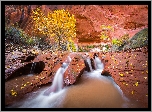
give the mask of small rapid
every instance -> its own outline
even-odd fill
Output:
[[[98,56],[95,56],[94,61],[95,66],[96,64],[96,69],[91,71],[84,71],[84,72],[81,77],[76,84],[70,86],[62,87],[63,81],[63,74],[66,70],[68,66],[71,61],[71,59],[69,56],[67,59],[57,71],[51,86],[47,86],[43,87],[36,91],[25,95],[26,97],[20,101],[16,102],[12,105],[7,108],[18,108],[129,108],[131,107],[130,100],[124,96],[123,92],[122,91],[119,86],[115,83],[113,78],[109,76],[104,76],[101,74],[104,68],[104,66],[102,62]]]
[[[68,55],[67,59],[57,71],[53,80],[51,87],[48,88],[44,93],[44,95],[48,95],[52,92],[57,92],[63,89],[63,85],[64,83],[63,82],[64,78],[63,80],[63,75],[66,70],[67,69],[69,64],[70,64],[71,60],[71,59]]]

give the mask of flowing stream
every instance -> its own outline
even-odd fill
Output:
[[[65,88],[62,87],[63,81],[63,74],[67,68],[71,60],[71,59],[69,56],[63,65],[57,71],[52,84],[51,87],[47,86],[43,87],[36,91],[25,95],[25,98],[18,102],[17,102],[7,108],[17,107],[18,108],[125,108],[136,107],[136,105],[131,106],[130,100],[124,96],[122,91],[119,86],[115,83],[112,77],[108,76],[102,76],[101,73],[104,67],[102,62],[101,61],[98,57],[95,57],[94,61],[96,66],[96,70],[92,70],[92,72],[89,72],[85,71],[82,75],[78,82],[74,85],[63,87]]]
[[[30,73],[26,76],[33,76],[34,72],[34,71],[36,64],[37,63],[33,62],[31,68]]]
[[[69,64],[70,64],[71,60],[71,59],[68,55],[67,59],[57,71],[53,80],[51,87],[47,89],[44,93],[44,95],[48,95],[52,92],[57,92],[63,89],[63,75],[66,70],[67,69]]]
[[[89,66],[91,73],[93,70],[91,64],[90,58],[88,58],[86,59]]]

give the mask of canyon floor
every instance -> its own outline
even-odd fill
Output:
[[[147,47],[143,47],[132,50],[134,49],[131,50],[119,52],[109,52],[105,53],[101,52],[97,52],[100,58],[104,65],[104,71],[109,72],[109,73],[120,88],[123,92],[126,97],[130,99],[134,102],[140,106],[137,108],[148,108],[148,49]],[[51,73],[39,73],[41,74],[33,75],[34,76],[21,75],[17,77],[11,79],[5,82],[5,104],[6,106],[10,105],[14,102],[16,101],[20,101],[25,95],[31,92],[36,91],[42,87],[47,85],[51,85],[52,80],[53,82],[53,76],[55,75],[48,75],[50,76],[46,75]],[[79,73],[82,72],[82,68],[84,68],[84,62],[81,60],[74,64],[75,60],[79,57],[75,55],[83,55],[87,52],[84,53],[80,52],[79,53],[75,53],[71,55],[73,62],[73,64],[71,64],[70,68],[74,69],[78,69],[77,68],[76,66],[80,66]],[[69,80],[76,82],[71,85],[77,85],[77,83],[81,78],[82,77],[77,75],[75,79],[72,77],[68,76]],[[62,62],[64,61],[69,54],[70,53],[64,53],[61,57]],[[60,67],[62,63],[60,63],[55,65],[58,65],[54,67],[54,72],[56,72],[59,67]],[[42,72],[51,72],[47,65]],[[89,56],[92,57],[94,53],[92,52],[88,52]],[[55,60],[50,60],[48,58],[47,62],[49,60],[49,62],[53,62]],[[42,61],[46,58],[42,56],[43,57]]]

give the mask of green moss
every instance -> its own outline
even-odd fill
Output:
[[[142,30],[137,33],[130,39],[129,40],[127,44],[126,43],[123,49],[128,49],[128,45],[129,46],[131,46],[129,48],[135,48],[139,47],[148,46],[148,28],[146,28]]]

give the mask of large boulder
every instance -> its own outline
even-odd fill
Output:
[[[135,48],[140,47],[148,46],[148,28],[144,28],[146,29],[143,29],[137,33],[131,38],[129,42],[131,47],[131,48]]]
[[[72,60],[69,65],[67,69],[64,74],[64,82],[66,86],[71,85],[76,83],[83,73],[85,69],[85,66],[84,61],[81,55],[77,54],[79,55],[74,55],[74,58],[73,56]]]

